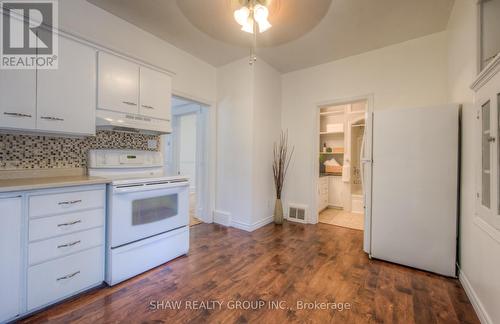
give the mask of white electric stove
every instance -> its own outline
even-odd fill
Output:
[[[89,155],[89,175],[104,177],[112,180],[107,189],[108,202],[107,206],[106,269],[106,281],[109,285],[113,285],[164,263],[188,252],[189,248],[189,179],[179,176],[164,176],[163,171],[163,164],[161,152],[122,150],[90,150]]]

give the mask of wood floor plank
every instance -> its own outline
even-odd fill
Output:
[[[363,232],[324,224],[312,225],[286,223],[282,226],[268,225],[252,233],[212,224],[201,224],[191,228],[191,247],[189,255],[178,258],[148,272],[113,287],[105,287],[93,290],[20,321],[24,323],[140,323],[147,322],[170,323],[407,323],[480,323],[459,281],[377,260],[370,260],[362,250]],[[188,309],[185,304],[194,301],[203,302],[218,301],[222,303],[222,308]],[[181,302],[180,309],[150,309],[151,301]],[[316,303],[349,303],[350,309],[341,311],[333,309],[317,309]],[[249,309],[235,307],[237,302],[264,303],[264,307]],[[307,304],[310,309],[298,306]],[[277,303],[269,308],[269,302]]]

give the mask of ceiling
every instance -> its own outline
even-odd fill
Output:
[[[455,0],[269,0],[271,29],[257,36],[257,55],[273,66],[281,72],[288,72],[343,58],[445,30]],[[251,35],[239,30],[240,26],[233,20],[232,13],[239,5],[237,0],[106,0],[86,0],[160,38],[214,66],[220,66],[249,55],[249,45],[252,39]]]

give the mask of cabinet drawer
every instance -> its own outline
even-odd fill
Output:
[[[29,227],[29,240],[32,241],[44,239],[66,234],[70,234],[75,232],[97,227],[103,226],[105,214],[104,209],[95,209],[91,210],[66,214],[56,216],[34,219],[30,220]]]
[[[55,258],[63,256],[96,246],[103,245],[103,227],[76,233],[50,239],[30,244],[29,247],[29,264],[31,265]]]
[[[35,266],[29,268],[27,286],[28,294],[27,299],[29,311],[72,295],[82,290],[101,283],[103,280],[103,248],[99,247],[76,254]]]
[[[70,192],[65,193],[41,195],[37,196],[31,196],[29,199],[29,217],[39,217],[62,213],[68,213],[81,210],[95,208],[103,208],[105,205],[105,194],[104,190],[90,190],[86,191]]]

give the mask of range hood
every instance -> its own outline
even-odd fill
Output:
[[[172,132],[170,121],[132,114],[116,112],[107,110],[97,109],[96,112],[96,128],[99,130],[108,130],[155,135],[168,134]]]

